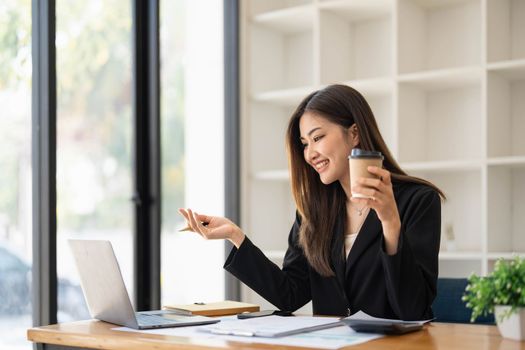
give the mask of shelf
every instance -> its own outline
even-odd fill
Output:
[[[437,70],[406,74],[399,76],[398,82],[420,88],[426,91],[431,91],[457,88],[475,85],[479,85],[481,83],[482,71],[480,67],[463,67],[461,68],[454,68]]]
[[[525,40],[523,40],[525,29],[525,3],[521,0],[487,0],[487,61],[490,62],[515,59],[521,59],[525,58]]]
[[[319,9],[324,10],[331,11],[338,14],[341,17],[348,21],[360,21],[388,17],[392,11],[392,1],[388,0],[329,0],[319,2]]]
[[[472,0],[411,0],[413,3],[424,9],[435,9],[444,8],[452,6],[459,5],[460,5],[468,2]]]
[[[524,258],[525,258],[525,253],[523,252],[495,252],[487,254],[487,258],[491,260],[496,260],[500,259],[509,260],[513,259],[517,256]]]
[[[399,0],[398,17],[398,69],[400,73],[405,73],[452,67],[479,65],[481,61],[481,8],[480,1],[433,1]]]
[[[302,7],[306,5],[312,5],[314,1],[310,0],[251,0],[246,2],[242,5],[246,5],[248,8],[247,15],[251,18],[261,15],[266,14],[277,13],[283,10],[291,10]]]
[[[454,259],[450,260],[446,259],[439,259],[439,278],[464,278],[469,276],[473,273],[480,275],[482,274],[482,262],[481,257],[480,259],[462,260],[461,263]]]
[[[304,98],[310,93],[318,89],[317,87],[310,86],[312,87],[302,87],[291,89],[280,90],[263,92],[253,95],[252,99],[259,102],[265,102],[283,106],[291,106],[296,107],[300,102]]]
[[[312,4],[302,6],[292,7],[264,13],[254,16],[252,20],[255,23],[272,29],[287,34],[307,31],[312,29],[314,21],[315,9]]]
[[[477,160],[466,160],[462,161],[458,160],[459,161],[445,161],[423,162],[401,163],[401,167],[405,170],[410,172],[414,171],[425,172],[431,172],[435,173],[439,172],[464,171],[481,170],[482,165],[481,161]]]
[[[525,79],[525,58],[520,60],[516,60],[504,61],[493,63],[488,64],[487,67],[488,70],[499,74],[508,80],[512,81],[513,80],[520,80]]]
[[[521,167],[525,167],[525,156],[516,156],[512,157],[505,157],[489,158],[486,163],[490,166],[502,166],[517,167],[517,168]]]
[[[439,255],[439,259],[442,260],[481,260],[483,256],[483,254],[479,252],[459,251],[455,251],[451,252],[447,251],[440,251]]]
[[[265,102],[283,106],[291,106],[296,107],[300,102],[304,98],[309,94],[326,86],[307,86],[288,89],[270,91],[262,92],[252,95],[252,99],[258,102]],[[381,77],[376,78],[352,80],[341,83],[352,87],[357,90],[367,98],[380,97],[385,97],[391,95],[394,87],[394,84],[391,78]]]

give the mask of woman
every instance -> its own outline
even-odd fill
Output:
[[[394,160],[381,135],[370,107],[362,95],[352,88],[342,85],[332,85],[308,95],[300,104],[290,119],[286,137],[292,190],[297,208],[296,218],[289,235],[288,246],[282,269],[268,260],[234,223],[224,218],[197,214],[190,209],[178,211],[186,218],[190,229],[209,239],[229,239],[234,246],[225,264],[226,269],[267,300],[282,310],[294,311],[312,300],[314,314],[347,316],[361,310],[373,316],[407,320],[428,319],[432,317],[431,305],[436,293],[440,237],[441,191],[430,182],[407,175]],[[350,189],[350,172],[347,159],[353,148],[382,152],[384,157],[383,168],[368,167],[369,172],[376,175],[377,179],[358,178],[357,185]],[[352,198],[352,191],[366,195],[371,198]]]

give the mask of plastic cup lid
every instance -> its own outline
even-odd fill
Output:
[[[351,155],[347,158],[377,158],[384,159],[384,158],[381,152],[377,151],[373,151],[365,150],[357,148],[353,148],[351,152]]]

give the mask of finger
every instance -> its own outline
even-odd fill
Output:
[[[179,208],[178,211],[188,222],[189,218],[188,215],[185,209]]]
[[[209,229],[209,225],[211,221],[212,218],[213,217],[205,215],[196,213],[198,212],[193,212],[193,216],[199,228],[206,227],[204,228]]]
[[[179,232],[190,231],[192,230],[190,225],[189,222],[189,218],[188,214],[185,209],[179,208],[178,210],[179,214],[183,216],[185,220],[186,224],[187,225],[183,228],[179,229]]]
[[[351,188],[352,192],[352,193],[356,193],[367,197],[373,197],[379,193],[379,192],[376,188],[358,185],[355,185]]]
[[[384,183],[389,184],[391,181],[391,173],[387,170],[379,167],[373,166],[368,166],[367,170],[372,174],[373,174],[379,177],[381,181],[386,182]]]
[[[376,204],[381,203],[387,198],[387,195],[380,191],[374,188],[368,187],[363,187],[358,185],[351,188],[353,193],[358,193],[373,200]]]
[[[385,185],[380,179],[370,178],[359,178],[356,182],[357,184],[365,187],[370,187],[382,190],[383,189]]]
[[[195,213],[198,221],[204,223],[210,223],[213,217],[203,214],[199,214]]]
[[[189,219],[189,224],[193,231],[202,235],[202,234],[199,230],[196,219],[195,220],[194,215],[191,209],[188,209]]]
[[[209,230],[204,224],[201,220],[200,216],[198,213],[194,212],[193,214],[194,214],[193,216],[196,222],[197,226],[201,233],[206,234],[210,231]],[[208,224],[208,222],[205,223]]]

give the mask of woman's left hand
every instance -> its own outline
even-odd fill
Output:
[[[351,200],[357,206],[367,206],[374,210],[382,224],[387,246],[387,253],[394,254],[397,250],[397,246],[401,225],[400,217],[394,195],[391,179],[391,175],[389,171],[375,166],[369,166],[368,171],[372,174],[376,175],[380,178],[375,179],[371,178],[360,178],[356,180],[357,184],[351,188],[352,192],[360,193],[371,198],[364,198],[352,197]]]

